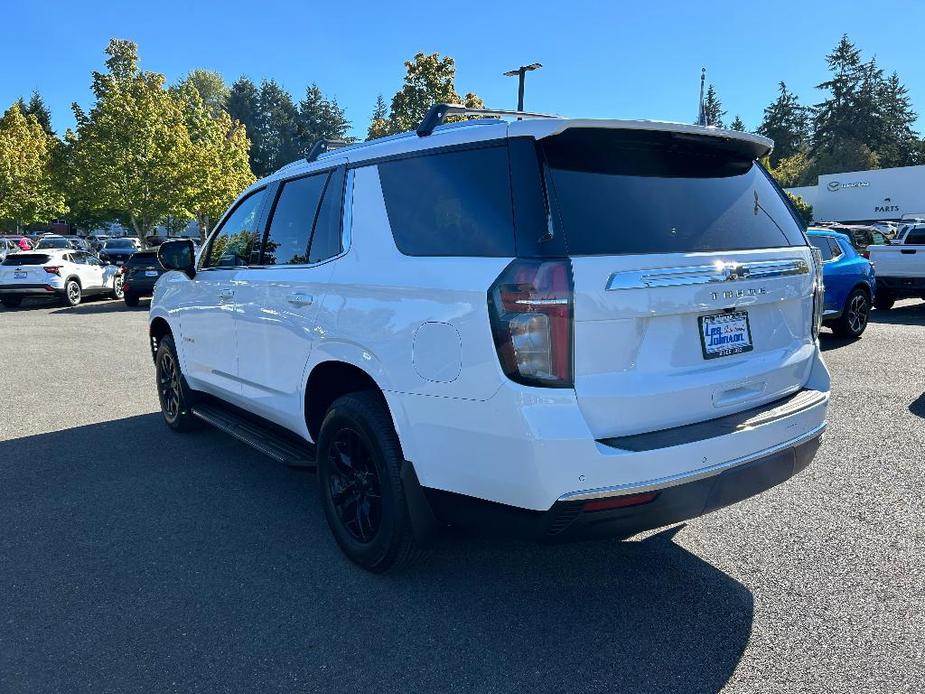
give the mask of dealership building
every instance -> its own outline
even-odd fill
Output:
[[[834,221],[846,223],[855,223],[902,219],[904,215],[925,217],[925,165],[823,175],[818,177],[818,185],[789,188],[788,192],[800,196],[813,206],[814,221]]]

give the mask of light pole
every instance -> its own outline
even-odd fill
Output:
[[[511,77],[515,76],[519,76],[518,92],[517,111],[523,111],[524,105],[524,94],[525,76],[526,72],[535,70],[544,67],[539,63],[533,63],[533,64],[522,66],[516,69],[505,72],[503,75]]]

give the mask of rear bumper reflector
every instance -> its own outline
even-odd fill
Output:
[[[641,505],[649,503],[654,500],[658,496],[658,492],[643,493],[591,500],[584,503],[582,509],[585,512],[601,511]]]

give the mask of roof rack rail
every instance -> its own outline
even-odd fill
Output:
[[[335,139],[322,139],[314,142],[308,154],[305,159],[308,163],[314,162],[321,155],[331,151],[348,145],[352,143],[345,140]]]
[[[431,107],[415,131],[419,137],[423,137],[431,135],[436,127],[444,122],[447,117],[456,115],[471,116],[511,116],[537,118],[556,118],[560,116],[512,110],[471,108],[460,104],[440,103]]]

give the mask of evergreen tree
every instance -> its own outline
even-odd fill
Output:
[[[259,125],[260,115],[260,101],[259,92],[255,84],[247,76],[242,76],[231,86],[227,101],[227,110],[232,119],[242,124],[251,143],[249,154],[249,160],[252,171],[257,175],[261,177],[263,169],[257,167],[257,160],[264,161],[263,146]]]
[[[870,72],[862,62],[860,50],[848,39],[847,35],[843,35],[838,44],[826,58],[827,66],[832,73],[831,78],[816,86],[829,93],[828,98],[814,106],[813,122],[814,128],[812,145],[814,153],[821,151],[831,154],[843,143],[858,139],[857,125],[864,122],[869,113],[859,114],[858,109],[862,104],[862,84]]]
[[[704,125],[717,127],[724,128],[723,117],[727,112],[722,109],[722,104],[715,89],[714,85],[710,84],[707,90],[704,102]]]
[[[307,154],[315,142],[322,139],[346,139],[351,124],[347,119],[344,111],[337,103],[336,99],[327,100],[316,83],[312,83],[306,90],[305,97],[300,101],[298,113],[299,123],[299,131],[302,154]]]
[[[777,99],[765,108],[762,122],[756,132],[775,141],[775,147],[771,157],[771,165],[776,167],[781,159],[792,157],[805,146],[809,138],[809,115],[806,108],[800,105],[796,96],[788,90],[785,84],[782,80],[779,84],[779,93]]]
[[[34,116],[47,135],[56,137],[51,125],[51,114],[43,99],[38,91],[33,91],[28,103],[23,104],[21,100],[23,114]]]
[[[299,133],[299,114],[290,94],[274,80],[266,80],[261,83],[259,94],[258,128],[260,149],[253,153],[254,174],[259,178],[269,174],[286,164],[293,162],[300,157],[301,144]]]
[[[907,89],[900,81],[898,74],[894,71],[887,79],[881,82],[877,98],[882,130],[882,141],[878,150],[881,165],[887,167],[911,165],[923,162],[919,150],[919,139],[913,128],[917,115],[912,109]]]
[[[387,126],[388,110],[382,94],[378,94],[375,107],[371,117],[366,140],[372,139],[377,136],[376,133],[383,131]]]
[[[729,127],[732,130],[743,132],[746,131],[746,126],[738,114],[732,122]]]

